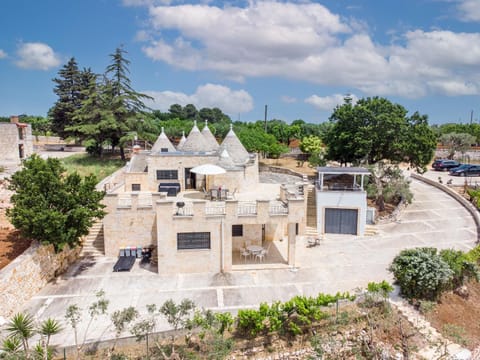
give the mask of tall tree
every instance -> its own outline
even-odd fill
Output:
[[[154,99],[146,94],[138,93],[132,88],[129,76],[129,69],[130,61],[125,58],[126,51],[122,47],[118,47],[113,54],[110,54],[111,60],[111,64],[107,66],[105,74],[107,85],[106,89],[109,96],[110,108],[117,123],[117,131],[112,134],[111,138],[112,146],[119,145],[121,152],[121,156],[123,160],[125,159],[124,150],[124,144],[128,139],[128,132],[134,128],[135,124],[140,118],[139,116],[141,112],[147,109],[143,101],[144,99]]]
[[[463,156],[468,149],[470,149],[471,145],[475,143],[476,140],[474,136],[467,133],[448,133],[441,136],[440,140],[443,145],[447,146],[448,150],[448,158],[453,159],[458,150]]]
[[[75,134],[65,129],[75,123],[73,119],[75,111],[81,106],[82,77],[76,61],[73,57],[58,72],[59,77],[53,79],[55,84],[54,92],[58,97],[58,99],[54,105],[49,111],[48,115],[52,120],[52,130],[61,137],[64,138],[71,136],[75,136]]]
[[[374,164],[385,159],[393,163],[406,162],[417,169],[425,169],[425,165],[431,160],[435,146],[435,135],[428,125],[426,116],[422,116],[416,113],[410,118],[407,117],[407,110],[401,105],[392,103],[385,98],[373,97],[359,100],[354,106],[350,101],[336,107],[330,119],[333,124],[324,140],[328,148],[327,158],[345,163],[355,163]]]
[[[36,155],[34,155],[24,162],[22,169],[11,176],[9,187],[14,193],[11,198],[13,207],[7,210],[7,215],[12,223],[25,237],[35,239],[43,243],[53,244],[56,250],[61,250],[64,245],[76,246],[80,241],[80,237],[87,234],[95,218],[101,218],[105,215],[101,201],[105,193],[95,191],[96,179],[93,175],[82,178],[76,173],[65,175],[65,170],[58,159],[50,158],[44,160]]]
[[[108,85],[101,83],[97,83],[96,76],[90,80],[88,88],[83,91],[84,97],[82,101],[81,106],[75,113],[74,118],[75,124],[67,128],[67,130],[77,133],[80,139],[86,143],[87,151],[91,154],[102,157],[104,145],[113,137],[118,134],[118,124],[112,111],[109,94],[112,90],[106,89]]]

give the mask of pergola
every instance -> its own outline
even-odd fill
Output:
[[[360,189],[363,190],[364,188],[364,177],[370,175],[370,171],[368,169],[360,167],[318,167],[317,171],[319,175],[319,182],[318,186],[320,191],[324,191],[324,175],[353,175],[353,181],[351,190],[356,189],[357,187],[357,176],[361,176]]]

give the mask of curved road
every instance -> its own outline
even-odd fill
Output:
[[[320,292],[333,293],[340,291],[352,291],[357,287],[365,288],[369,281],[392,280],[387,268],[395,255],[402,249],[410,247],[428,246],[466,250],[473,247],[477,238],[476,227],[469,213],[457,202],[446,194],[437,189],[414,180],[411,187],[415,195],[414,202],[402,212],[397,222],[376,226],[378,233],[374,236],[359,237],[339,235],[330,235],[317,247],[307,248],[305,239],[297,240],[297,254],[296,271],[289,269],[236,271],[226,274],[181,274],[174,276],[163,276],[137,266],[130,273],[112,273],[113,259],[102,259],[92,263],[80,263],[72,267],[67,274],[45,288],[30,301],[26,310],[40,318],[53,317],[64,321],[65,308],[74,303],[85,309],[84,323],[88,321],[87,308],[95,298],[94,294],[100,289],[104,290],[110,302],[109,313],[128,306],[134,306],[142,313],[146,312],[145,305],[153,303],[160,305],[169,298],[178,301],[184,298],[191,298],[198,307],[206,307],[218,310],[235,311],[239,308],[256,306],[261,302],[284,301],[297,294],[314,295]],[[103,317],[90,327],[88,339],[95,340],[113,338],[113,332],[109,317]],[[64,331],[52,339],[53,344],[73,344],[73,333],[66,324]],[[159,330],[168,328],[166,323],[160,321]]]

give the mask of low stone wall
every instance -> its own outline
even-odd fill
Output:
[[[81,246],[71,249],[67,246],[62,252],[55,253],[53,245],[41,245],[34,242],[25,252],[0,271],[0,305],[0,322],[7,319],[20,310],[26,302],[53,279],[67,270],[72,263],[77,260],[81,250]]]
[[[470,212],[475,222],[477,229],[477,243],[480,242],[480,215],[479,211],[476,207],[455,191],[449,187],[438,182],[414,173],[411,173],[411,177],[414,179],[419,180],[437,188],[443,191],[452,197],[456,200]]]
[[[295,171],[287,168],[279,167],[270,165],[260,164],[259,167],[259,171],[261,172],[265,172],[270,171],[268,172],[284,174],[299,177],[301,181],[304,177],[304,174]],[[309,175],[308,178],[309,182],[315,181],[318,177],[314,175]]]

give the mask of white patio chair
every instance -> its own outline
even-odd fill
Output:
[[[256,260],[263,262],[266,256],[266,250],[264,249],[263,248],[260,252],[255,255],[255,260]]]
[[[243,257],[244,259],[245,264],[248,257],[249,259],[251,255],[249,251],[245,248],[240,248],[240,257]]]

